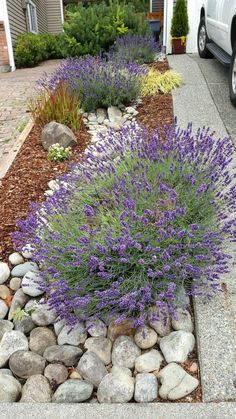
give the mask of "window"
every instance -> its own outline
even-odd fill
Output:
[[[37,15],[36,5],[30,0],[28,0],[27,5],[27,9],[29,24],[29,31],[35,34],[39,33],[38,32]]]

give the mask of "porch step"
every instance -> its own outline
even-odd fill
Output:
[[[221,48],[213,42],[211,42],[207,44],[207,48],[222,64],[228,67],[229,65],[230,67],[231,58],[229,54],[228,54]]]

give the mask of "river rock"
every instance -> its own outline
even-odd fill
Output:
[[[132,377],[132,373],[130,369],[125,367],[121,367],[117,365],[113,365],[111,371],[111,373],[120,375],[121,374],[123,373],[129,375],[131,377]]]
[[[97,120],[98,123],[101,124],[102,124],[107,117],[107,113],[105,109],[99,108],[98,108],[96,112]]]
[[[22,279],[18,277],[15,277],[11,278],[9,285],[10,289],[14,291],[16,291],[21,287],[21,283]]]
[[[63,365],[58,363],[54,363],[54,364],[48,364],[44,371],[44,375],[48,380],[51,386],[51,388],[56,388],[61,384],[67,380],[68,376],[68,372],[67,368]]]
[[[98,401],[101,403],[125,403],[129,402],[132,398],[134,393],[134,378],[128,375],[123,373],[117,374],[110,373],[103,378],[98,388],[97,395]]]
[[[142,349],[148,349],[152,347],[156,344],[158,337],[157,338],[157,333],[151,328],[147,326],[143,326],[145,327],[139,327],[136,332],[134,338],[135,343]]]
[[[30,350],[40,355],[43,355],[46,348],[57,344],[57,342],[56,337],[54,333],[51,329],[44,327],[38,327],[34,329],[33,329],[30,334],[29,345]]]
[[[171,320],[169,315],[164,315],[159,311],[157,307],[154,306],[149,309],[148,313],[149,325],[150,325],[152,329],[154,329],[159,336],[165,336],[170,334],[171,330]]]
[[[21,286],[25,294],[26,294],[32,297],[36,297],[42,295],[44,292],[45,291],[41,289],[43,282],[42,278],[39,274],[38,272],[28,271],[24,276],[22,280]]]
[[[21,254],[17,252],[12,253],[9,257],[9,262],[12,264],[10,265],[16,266],[16,265],[24,263],[24,260]]]
[[[99,319],[91,318],[86,321],[86,329],[91,337],[106,337],[107,332],[107,328],[105,324]]]
[[[49,306],[45,303],[43,304],[39,303],[32,313],[31,317],[35,324],[39,326],[46,326],[51,324],[55,321],[57,316],[55,311],[49,308]]]
[[[46,361],[44,358],[37,354],[33,352],[21,350],[14,352],[10,357],[9,362],[9,366],[14,375],[18,376],[18,377],[26,379],[31,376],[39,374],[43,374],[43,372],[45,368]]]
[[[170,335],[163,337],[160,342],[160,348],[164,356],[167,363],[174,362],[181,363],[186,361],[189,353],[193,350],[195,343],[195,337],[190,333],[181,330],[170,333]]]
[[[5,332],[8,332],[12,330],[14,326],[13,323],[7,320],[4,320],[0,319],[0,341],[1,341],[3,336]]]
[[[11,276],[14,277],[23,277],[27,272],[31,271],[38,272],[39,269],[36,263],[32,262],[26,262],[21,264],[20,264],[14,267],[11,272]]]
[[[136,345],[131,337],[127,336],[119,336],[115,341],[113,346],[112,355],[112,361],[113,365],[117,365],[128,368],[133,368],[135,364],[135,360],[141,353],[141,352],[140,348]]]
[[[55,320],[53,327],[54,325],[54,330],[57,337],[65,325],[65,321],[64,320],[60,320],[56,319],[56,322]]]
[[[107,373],[107,371],[102,361],[101,360],[95,353],[91,352],[86,352],[81,358],[78,364],[77,369],[77,370],[82,377],[86,380],[91,383],[96,387],[99,385],[102,379]]]
[[[162,362],[164,359],[162,355],[157,350],[153,349],[152,350],[143,354],[136,358],[135,363],[135,370],[139,372],[147,372],[158,371]]]
[[[120,124],[122,119],[122,113],[118,107],[114,106],[110,106],[107,111],[110,123],[115,124]]]
[[[160,397],[164,399],[177,400],[181,398],[186,396],[196,389],[199,384],[198,380],[190,375],[179,365],[174,363],[171,363],[165,367],[159,372],[158,377],[162,385],[161,386],[159,392]]]
[[[8,375],[13,376],[13,375],[10,369],[6,368],[0,368],[0,374]]]
[[[5,402],[5,403],[9,403],[16,402],[18,399],[20,395],[21,391],[21,384],[13,377],[9,375],[4,374],[0,374],[0,403]]]
[[[12,300],[10,308],[8,315],[8,320],[12,320],[15,312],[18,309],[22,309],[25,305],[29,299],[29,296],[25,295],[22,289],[20,288],[21,289],[17,290]]]
[[[32,331],[36,326],[32,319],[29,315],[25,315],[19,320],[15,320],[14,323],[14,329],[20,331],[26,335]]]
[[[51,402],[52,395],[52,391],[49,384],[47,380],[43,375],[38,374],[32,376],[28,378],[25,384],[22,389],[22,396],[20,402],[31,403],[46,403]]]
[[[0,285],[0,298],[4,300],[6,299],[6,298],[11,296],[11,293],[9,289],[6,285]]]
[[[24,350],[27,351],[28,349],[28,341],[25,335],[21,332],[12,330],[12,331],[5,332],[0,343],[0,368],[4,366],[10,357],[13,353],[20,350]]]
[[[87,333],[85,329],[84,325],[82,322],[78,323],[71,329],[71,326],[69,326],[65,325],[60,332],[58,336],[58,343],[59,345],[68,344],[72,345],[77,346],[84,343],[87,337]]]
[[[2,300],[0,298],[0,319],[4,319],[6,316],[9,309],[8,305]]]
[[[134,398],[136,402],[146,403],[154,401],[157,398],[158,394],[158,384],[157,379],[154,374],[148,373],[141,373],[136,375],[135,382],[135,387]]]
[[[52,121],[45,125],[42,131],[41,138],[42,145],[44,149],[48,151],[51,145],[58,144],[61,146],[65,148],[70,147],[74,147],[77,145],[77,141],[75,136],[71,129],[65,125],[63,124],[58,123],[54,121]]]
[[[10,270],[8,264],[4,262],[0,262],[0,285],[5,283],[8,279],[10,275]]]
[[[180,330],[184,330],[184,331],[192,333],[194,329],[192,319],[190,314],[187,310],[185,314],[181,309],[178,309],[176,315],[177,313],[178,320],[172,319],[172,325],[173,329],[177,331]]]
[[[33,251],[34,249],[32,245],[28,244],[26,244],[23,248],[21,254],[22,252],[22,256],[26,259],[31,259],[33,256]]]
[[[81,349],[74,346],[64,345],[61,346],[57,345],[53,345],[53,346],[46,348],[45,353],[44,351],[43,357],[49,362],[63,362],[66,366],[70,367],[76,365],[77,365],[78,361],[82,354],[83,353]]]
[[[107,365],[111,362],[111,355],[112,343],[109,338],[99,337],[92,337],[87,339],[84,345],[84,347],[89,350],[87,351],[93,352],[98,355],[98,356],[106,366]]]
[[[129,319],[127,319],[122,322],[117,323],[116,321],[111,321],[108,327],[107,337],[112,341],[115,341],[117,337],[122,336],[131,336],[135,334],[135,330],[136,330],[133,325],[131,320]]]
[[[52,401],[58,403],[79,403],[87,400],[91,397],[93,390],[93,386],[91,383],[84,381],[80,380],[70,379],[65,382],[59,386],[55,393],[54,393]]]

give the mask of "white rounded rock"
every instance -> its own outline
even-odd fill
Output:
[[[11,278],[9,285],[10,289],[14,291],[16,291],[21,287],[21,283],[22,279],[18,277],[15,277]]]
[[[12,253],[9,257],[9,261],[11,264],[11,265],[15,266],[24,262],[24,260],[21,254],[17,252]]]
[[[142,349],[148,349],[154,346],[157,342],[158,337],[156,332],[151,328],[147,326],[143,326],[145,327],[139,327],[136,332],[134,338],[135,343]]]
[[[139,372],[147,372],[158,371],[160,368],[161,363],[164,359],[162,355],[157,351],[157,350],[153,349],[152,350],[141,355],[135,360],[135,370]]]
[[[13,377],[11,375],[5,374],[0,374],[0,403],[4,402],[6,403],[10,403],[15,402],[18,400],[21,390],[21,385],[18,380],[17,380]]]
[[[78,323],[71,329],[71,326],[67,326],[67,325],[63,326],[63,327],[58,336],[58,345],[62,345],[67,344],[77,346],[85,343],[87,337],[87,333],[85,329],[84,325],[82,322]]]
[[[8,264],[4,262],[0,262],[0,285],[5,283],[8,279],[10,276],[10,270]]]
[[[22,250],[22,256],[26,259],[31,259],[33,256],[33,246],[29,245],[31,244],[26,244]]]
[[[195,343],[195,337],[191,333],[180,330],[170,333],[170,335],[163,337],[160,342],[160,348],[164,356],[167,363],[175,362],[178,363],[182,363],[186,361],[189,353],[193,350]]]
[[[173,329],[177,331],[180,330],[184,330],[184,331],[192,333],[194,329],[192,319],[190,314],[187,310],[185,314],[181,309],[179,309],[176,314],[177,314],[178,320],[172,319],[172,325]]]
[[[134,392],[134,378],[126,374],[122,373],[120,375],[111,373],[104,377],[99,385],[97,393],[97,398],[100,403],[128,403],[132,399]]]
[[[186,396],[196,389],[199,384],[198,380],[190,375],[179,365],[174,363],[170,363],[164,368],[159,372],[158,377],[162,385],[159,390],[159,394],[161,398],[171,400],[177,400],[182,398]]]
[[[97,354],[104,364],[107,365],[111,362],[111,355],[112,343],[110,339],[103,337],[89,337],[85,342],[84,347],[89,351]]]
[[[36,272],[30,271],[26,273],[23,278],[21,284],[22,289],[25,294],[30,296],[35,297],[42,295],[45,292],[41,288],[43,282],[41,277],[38,272]]]
[[[146,403],[154,401],[157,398],[158,394],[158,384],[157,379],[154,374],[148,373],[141,373],[136,375],[135,382],[135,387],[134,398],[136,402]]]
[[[112,361],[113,365],[117,365],[123,367],[129,368],[133,368],[134,367],[136,358],[141,354],[141,350],[140,349],[135,343],[131,337],[127,336],[119,336],[115,341],[113,346],[112,355]]]
[[[7,362],[12,354],[17,351],[20,350],[28,350],[28,341],[26,336],[21,332],[13,330],[5,333],[4,334],[0,343],[0,368],[4,366]]]
[[[96,319],[91,318],[86,321],[86,328],[89,334],[93,337],[106,337],[107,332],[107,328],[105,324],[98,318]]]
[[[7,313],[8,313],[9,308],[6,303],[2,300],[0,298],[0,319],[4,319],[5,318]]]

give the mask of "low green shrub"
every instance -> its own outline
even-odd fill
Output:
[[[58,143],[56,143],[49,147],[48,156],[49,160],[54,162],[63,161],[69,158],[72,152],[71,147],[67,147],[65,148]]]

